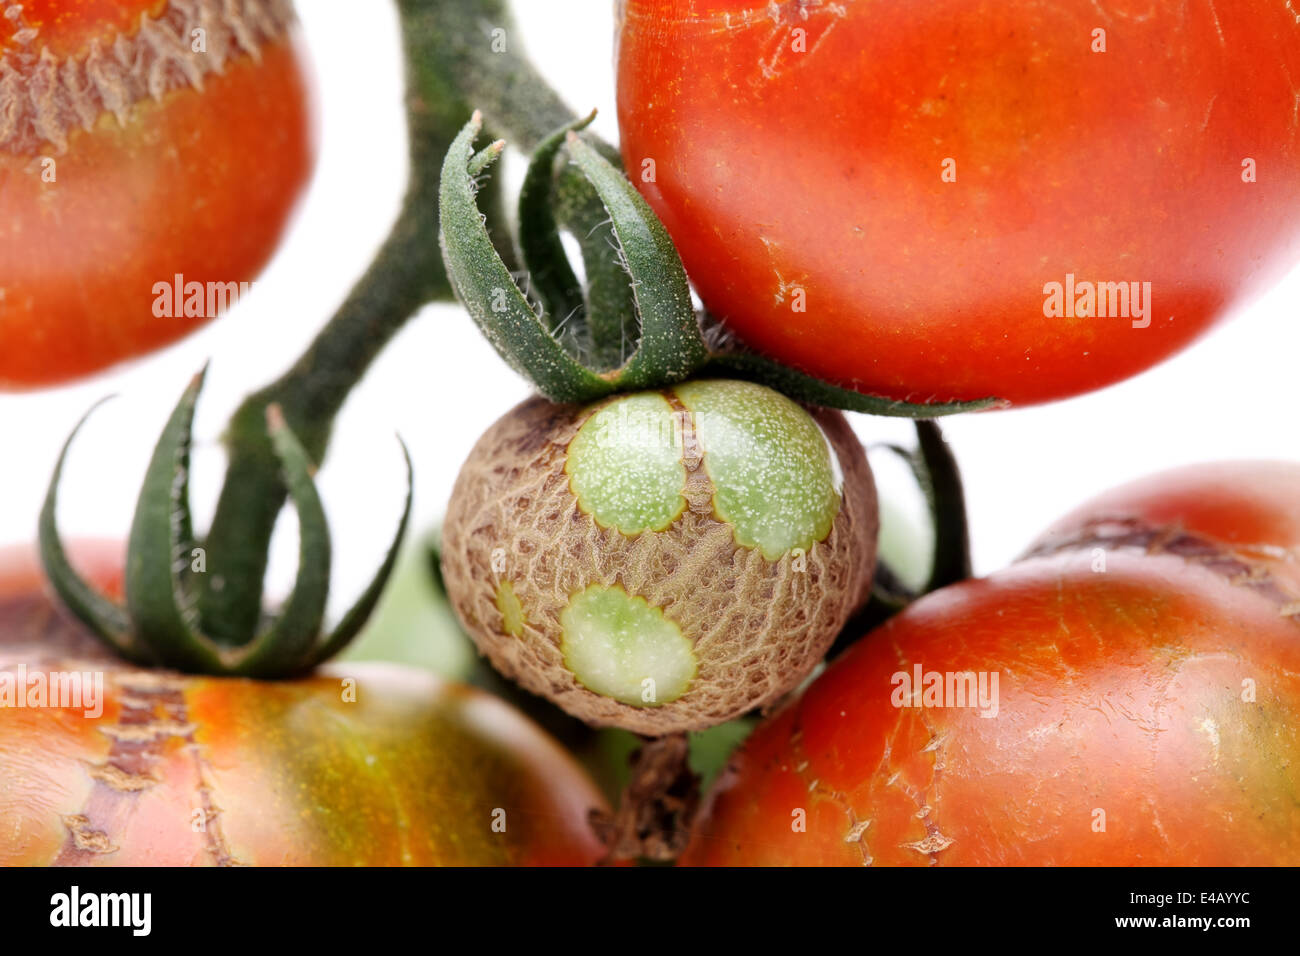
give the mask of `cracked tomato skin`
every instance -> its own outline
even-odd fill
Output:
[[[963,865],[1298,865],[1300,857],[1300,465],[1237,462],[1175,471],[1111,492],[1062,521],[1019,563],[986,579],[964,582],[926,596],[847,651],[794,702],[751,735],[715,788],[683,862],[690,864]],[[924,671],[998,673],[997,716],[981,717],[979,707],[895,707],[896,673]]]
[[[133,668],[108,658],[85,632],[58,614],[42,591],[36,563],[27,552],[0,552],[0,675],[47,674],[51,671],[103,671],[105,700],[101,716],[85,717],[85,707],[0,709],[0,865],[587,865],[605,853],[587,825],[588,810],[607,806],[587,776],[555,742],[509,706],[482,691],[441,682],[425,672],[391,665],[347,663],[329,667],[306,679],[278,682],[191,677]],[[77,563],[108,592],[120,588],[119,547],[80,549]],[[355,680],[356,703],[343,701],[344,680]]]
[[[231,304],[226,284],[252,281],[273,254],[314,166],[314,144],[305,54],[295,25],[276,35],[261,35],[240,23],[245,37],[258,36],[255,54],[232,45],[219,70],[210,68],[216,47],[194,58],[188,75],[176,56],[130,82],[122,82],[116,44],[135,50],[143,18],[165,23],[175,43],[190,49],[189,29],[163,20],[191,7],[160,0],[26,0],[20,7],[0,2],[0,101],[0,390],[22,390],[73,381],[164,346],[192,332]],[[33,93],[52,84],[37,65],[75,76],[75,86],[123,100],[115,110],[98,93],[75,110],[61,92],[44,98],[58,108],[35,121]],[[222,283],[222,294],[186,311],[184,302],[159,305],[155,283],[173,283],[179,274],[185,283]],[[242,9],[288,19],[292,8],[278,0],[247,0]],[[236,8],[208,2],[191,8],[209,26],[212,44],[221,43],[214,10]],[[92,70],[86,65],[92,52],[111,61]],[[184,77],[198,74],[200,86]]]
[[[1300,258],[1300,162],[1295,84],[1300,76],[1300,23],[1284,3],[1265,0],[1189,4],[1172,0],[930,0],[783,0],[624,0],[618,63],[618,104],[625,166],[669,231],[706,305],[753,348],[824,378],[889,398],[922,402],[1000,397],[1014,404],[1040,403],[1094,390],[1141,372],[1170,356],[1272,282]],[[1081,282],[1151,282],[1152,310],[1145,319],[1047,317],[1045,287],[1072,274]],[[1105,29],[1106,52],[1093,52],[1096,29]],[[1253,161],[1257,182],[1243,182],[1246,160]],[[955,161],[955,181],[944,181],[945,161]]]

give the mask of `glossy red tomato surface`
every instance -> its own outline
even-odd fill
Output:
[[[107,656],[87,634],[56,611],[44,594],[38,567],[29,552],[0,553],[0,865],[587,865],[605,853],[588,825],[588,811],[607,808],[595,785],[559,745],[511,707],[480,690],[442,682],[426,672],[392,665],[339,662],[305,679],[277,682],[196,677],[129,667]],[[120,548],[79,549],[79,564],[108,592],[120,587]],[[77,675],[102,677],[102,697],[52,700],[48,689]]]
[[[804,695],[753,733],[710,796],[706,814],[683,860],[688,864],[991,865],[1300,865],[1300,465],[1240,462],[1171,472],[1105,495],[1060,523],[1022,560],[1003,572],[933,592],[857,643],[811,684]],[[946,674],[985,675],[989,707],[948,692]],[[943,693],[913,697],[897,675],[914,672],[945,674]]]
[[[0,389],[23,389],[73,380],[160,347],[189,333],[237,302],[273,252],[313,167],[313,146],[305,65],[290,4],[279,0],[179,3],[162,0],[30,0],[0,6],[0,352]],[[172,287],[167,301],[160,298],[161,286]]]
[[[625,167],[671,234],[706,305],[750,346],[806,371],[870,393],[919,402],[998,396],[1015,404],[1044,402],[1093,390],[1141,372],[1178,351],[1275,280],[1300,257],[1300,99],[1300,20],[1286,3],[1269,0],[1188,3],[1183,0],[780,0],[624,0],[619,44],[618,101]],[[1118,286],[1085,316],[1084,283],[1133,283],[1148,308],[1124,307]],[[1048,316],[1051,283],[1060,284],[1062,314]],[[1063,308],[1070,280],[1076,309]]]

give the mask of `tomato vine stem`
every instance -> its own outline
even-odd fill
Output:
[[[397,0],[405,58],[410,180],[398,219],[370,267],[308,349],[281,378],[247,398],[233,416],[223,437],[230,462],[207,539],[210,571],[198,605],[204,630],[215,641],[237,647],[251,640],[259,624],[270,537],[287,492],[266,426],[266,407],[276,403],[313,462],[320,462],[326,453],[333,422],[348,395],[389,341],[425,304],[454,299],[438,247],[440,170],[447,150],[472,113],[472,104],[486,104],[517,146],[530,151],[552,130],[576,118],[523,54],[504,0]],[[488,179],[478,197],[498,252],[509,268],[518,269],[501,194],[496,180]],[[607,216],[588,186],[570,187],[570,220],[594,228]],[[578,173],[560,175],[577,181]]]

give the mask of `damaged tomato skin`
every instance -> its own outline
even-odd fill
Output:
[[[202,90],[187,86],[130,105],[124,125],[110,113],[99,116],[92,129],[72,128],[65,152],[48,143],[18,153],[0,150],[0,391],[26,390],[74,381],[161,348],[189,334],[216,317],[223,303],[213,295],[214,311],[186,315],[185,302],[172,302],[155,315],[157,283],[238,284],[253,281],[273,254],[310,177],[316,155],[306,53],[296,26],[252,55],[232,57],[221,72],[204,75]],[[26,26],[36,31],[34,45],[60,59],[84,56],[92,43],[111,53],[116,37],[135,35],[142,15],[160,17],[170,5],[160,0],[29,0],[22,5]],[[0,56],[15,57],[20,49],[13,21],[0,17]]]
[[[926,596],[846,652],[801,697],[751,735],[715,789],[683,862],[688,865],[792,864],[797,865],[1297,865],[1300,861],[1300,816],[1295,805],[1300,758],[1300,620],[1295,560],[1300,548],[1300,466],[1271,463],[1236,463],[1175,471],[1104,495],[1055,526],[1028,558],[987,579],[964,582]],[[894,707],[894,675],[920,664],[925,671],[998,673],[998,716],[984,718],[976,708]]]
[[[764,4],[746,0],[627,0],[619,39],[618,104],[625,167],[668,230],[707,307],[750,346],[790,365],[863,392],[916,402],[1002,398],[1017,406],[1061,399],[1122,381],[1168,358],[1277,280],[1300,256],[1300,172],[1293,78],[1300,75],[1300,34],[1293,13],[1270,0],[1216,4],[1144,3],[1104,14],[1089,0],[959,0]],[[1081,282],[1151,282],[1152,311],[1145,319],[1047,317],[1045,287],[1073,275]],[[1107,52],[1092,52],[1098,28],[1106,29]],[[954,160],[956,180],[944,182],[945,161]],[[1248,159],[1258,181],[1242,181]]]
[[[36,561],[27,551],[0,552],[0,669],[10,673],[103,672],[105,694],[102,715],[86,718],[83,708],[6,708],[0,712],[0,865],[589,865],[605,854],[586,822],[589,809],[608,809],[594,785],[562,749],[528,720],[491,695],[405,667],[356,663],[334,664],[305,679],[281,682],[192,677],[134,668],[109,658],[80,628],[65,619],[42,592]],[[79,547],[75,561],[109,593],[120,587],[120,546]]]

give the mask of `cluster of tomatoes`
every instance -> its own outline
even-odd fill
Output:
[[[712,378],[567,406],[536,397],[503,417],[471,452],[448,509],[441,571],[460,623],[497,670],[585,723],[657,737],[700,731],[763,710],[765,716],[712,785],[680,855],[686,864],[1264,864],[1300,862],[1300,464],[1237,462],[1172,472],[1105,494],[1064,519],[1007,570],[925,594],[824,666],[825,655],[874,593],[878,523],[872,472],[843,414],[803,406],[763,385]],[[1141,17],[1081,0],[886,2],[623,0],[617,84],[624,169],[667,230],[710,316],[747,347],[827,383],[900,402],[1046,402],[1113,384],[1171,355],[1300,259],[1300,164],[1292,76],[1300,76],[1300,36],[1290,10],[1259,0],[1200,8],[1159,0]],[[150,670],[118,660],[55,610],[30,553],[7,552],[0,570],[0,864],[597,863],[612,853],[591,823],[611,817],[606,797],[571,753],[499,698],[404,667],[335,662],[302,679],[267,682]],[[161,346],[211,314],[155,321],[151,291],[159,280],[246,281],[267,261],[310,171],[312,155],[302,57],[287,4],[28,1],[0,17],[0,388],[34,388],[82,376]],[[103,595],[121,594],[121,558],[84,546],[75,559]],[[87,678],[77,701],[52,699],[69,676]]]

